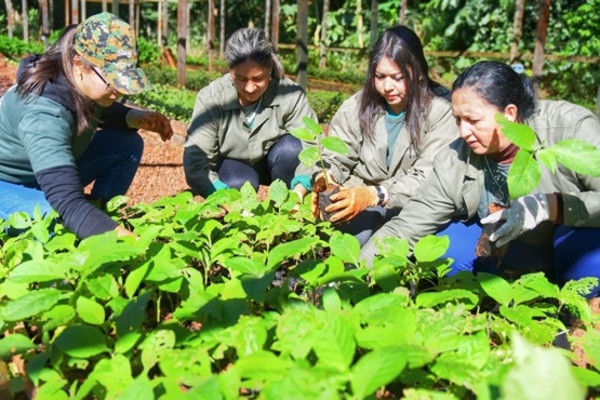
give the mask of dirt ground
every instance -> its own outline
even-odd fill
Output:
[[[144,131],[140,131],[145,141],[145,148],[140,167],[127,194],[130,200],[128,204],[134,204],[140,202],[153,202],[167,195],[174,195],[189,188],[185,181],[182,163],[183,149],[187,127],[183,122],[173,121],[175,134],[170,142],[163,142],[157,134]],[[16,68],[0,55],[0,96],[15,83]]]

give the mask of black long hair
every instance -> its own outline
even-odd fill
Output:
[[[387,57],[395,62],[399,67],[406,82],[408,90],[408,100],[405,120],[405,124],[412,138],[418,142],[422,123],[422,116],[428,112],[434,95],[433,90],[439,85],[430,78],[428,72],[428,64],[425,58],[422,45],[418,37],[412,30],[405,26],[400,25],[395,27],[388,28],[376,42],[370,55],[366,80],[360,100],[359,118],[361,130],[370,136],[374,136],[374,127],[376,118],[386,111],[386,100],[378,94],[374,86],[375,74],[377,66],[383,57]]]
[[[508,65],[500,62],[492,61],[482,61],[468,68],[459,75],[453,84],[452,90],[454,91],[462,88],[471,88],[489,103],[497,107],[498,109],[503,110],[510,104],[514,104],[518,109],[517,120],[521,123],[534,114],[535,108],[536,98],[532,81],[524,75],[520,75],[516,72]]]
[[[93,102],[80,92],[75,81],[73,66],[73,59],[77,54],[73,45],[77,25],[71,25],[64,30],[56,42],[43,54],[37,57],[27,66],[19,77],[17,83],[17,91],[21,96],[25,96],[31,93],[36,94],[40,94],[48,82],[57,80],[60,75],[64,75],[69,87],[72,98],[77,126],[77,134],[80,135],[91,128],[94,117],[92,104]],[[82,58],[81,60],[85,65],[86,63]]]
[[[269,40],[265,31],[259,28],[241,28],[234,32],[227,42],[224,56],[229,69],[230,69],[249,60],[253,61],[258,64],[271,69],[271,76],[276,79],[281,79],[284,73],[283,66],[277,55],[275,47]]]

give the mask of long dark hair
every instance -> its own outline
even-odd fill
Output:
[[[250,60],[264,67],[272,69],[271,76],[276,79],[281,79],[284,72],[283,67],[276,53],[275,47],[269,40],[265,31],[259,28],[241,28],[234,32],[227,42],[224,56],[229,69]]]
[[[408,90],[408,103],[406,111],[405,124],[412,138],[418,142],[422,121],[422,116],[428,112],[433,94],[433,89],[439,85],[429,78],[427,62],[425,58],[422,45],[417,35],[410,29],[405,26],[398,26],[387,29],[377,41],[374,46],[369,59],[369,66],[365,83],[360,100],[360,114],[359,118],[361,130],[370,136],[374,135],[374,127],[376,118],[385,112],[386,102],[384,98],[377,93],[374,84],[376,68],[383,57],[387,57],[395,62],[399,67],[406,82]]]
[[[65,77],[69,87],[73,102],[78,136],[91,128],[94,117],[92,104],[93,102],[80,92],[75,81],[73,66],[73,59],[77,54],[74,49],[73,44],[77,25],[71,25],[64,30],[56,42],[43,54],[39,56],[29,65],[24,70],[17,82],[17,91],[21,96],[25,96],[31,93],[36,94],[40,94],[47,83],[51,81],[55,81],[61,74]],[[87,65],[86,61],[81,59],[82,63]]]
[[[453,84],[452,90],[454,91],[462,88],[471,88],[489,103],[497,107],[498,109],[503,110],[510,104],[514,104],[517,108],[518,112],[517,117],[518,121],[522,122],[534,114],[536,98],[533,86],[533,82],[524,75],[520,75],[514,71],[511,67],[503,63],[494,61],[482,61],[468,68],[459,75]]]

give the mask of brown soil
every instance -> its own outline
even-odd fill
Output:
[[[140,167],[127,195],[130,199],[129,204],[134,204],[140,202],[152,202],[168,195],[173,195],[188,189],[185,179],[182,164],[183,148],[186,132],[186,125],[178,121],[173,121],[175,134],[170,142],[163,142],[158,135],[150,132],[140,131],[145,141],[145,148]],[[16,67],[8,62],[0,54],[0,96],[15,83]]]

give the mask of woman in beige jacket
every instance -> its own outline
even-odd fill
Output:
[[[509,120],[525,123],[535,131],[538,145],[552,146],[556,142],[566,139],[579,138],[600,148],[600,122],[592,112],[582,107],[563,101],[535,101],[531,81],[520,76],[505,64],[497,62],[481,62],[464,71],[453,85],[452,106],[461,137],[449,148],[436,157],[433,173],[401,214],[382,227],[362,249],[361,256],[369,265],[379,252],[377,244],[380,239],[390,236],[407,239],[411,246],[428,234],[449,235],[450,247],[445,256],[453,259],[450,275],[463,271],[484,271],[501,273],[496,267],[511,269],[553,269],[557,283],[562,284],[569,280],[590,277],[600,278],[600,178],[578,174],[561,166],[553,173],[543,167],[538,187],[531,194],[509,201],[506,181],[508,169],[518,149],[500,131],[494,116],[499,112]],[[510,243],[506,254],[501,257],[477,257],[475,249],[484,224],[492,224],[502,220],[506,221],[491,234],[490,239],[498,247]],[[507,209],[490,214],[488,207],[491,202],[509,205]],[[599,290],[597,285],[589,296],[596,296]]]
[[[261,28],[242,28],[233,33],[227,43],[225,56],[230,72],[203,88],[198,94],[184,150],[184,168],[186,179],[193,192],[204,197],[221,188],[239,188],[246,182],[250,182],[257,191],[260,184],[267,184],[279,178],[289,185],[299,164],[298,155],[302,148],[300,141],[288,133],[290,129],[302,126],[302,118],[306,116],[316,119],[316,114],[310,106],[304,91],[301,87],[283,75],[283,68],[275,53],[275,49]]]
[[[414,32],[405,26],[397,26],[386,30],[375,44],[370,56],[366,82],[362,90],[346,101],[331,120],[329,135],[339,136],[347,145],[349,149],[347,156],[328,152],[325,156],[329,176],[343,189],[337,194],[330,197],[333,202],[325,211],[334,213],[331,219],[342,231],[354,234],[363,245],[376,229],[402,209],[432,170],[432,161],[436,153],[458,137],[451,111],[448,91],[429,78],[428,67],[420,40]],[[324,189],[324,179],[317,168],[305,172],[301,165],[291,186],[301,193],[313,192],[313,212],[316,216],[319,212],[316,200],[317,194]]]

